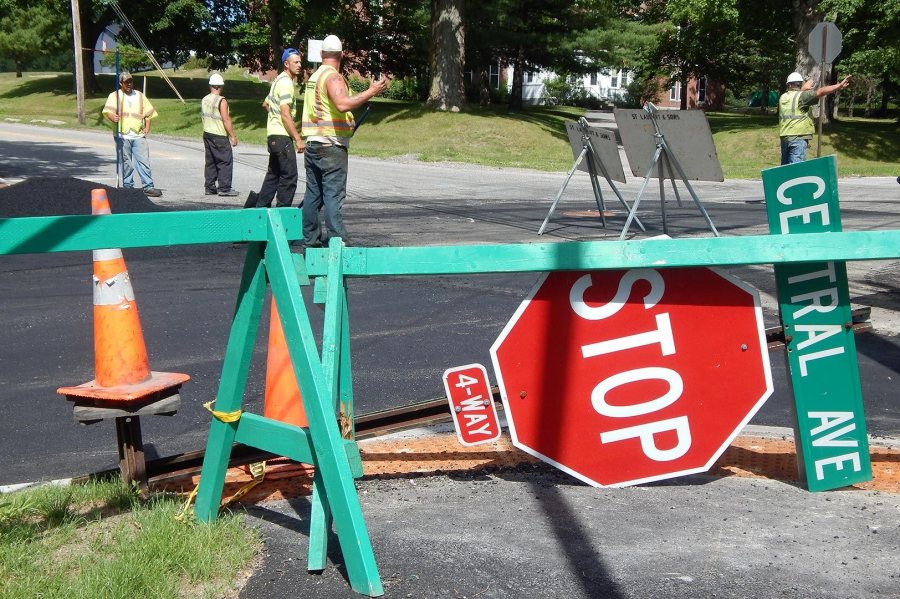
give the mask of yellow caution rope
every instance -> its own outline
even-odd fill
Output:
[[[230,412],[223,412],[215,410],[212,407],[215,401],[215,400],[203,404],[203,407],[207,409],[214,417],[223,422],[228,423],[235,422],[239,420],[242,414],[242,410],[240,409]]]

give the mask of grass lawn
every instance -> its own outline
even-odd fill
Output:
[[[234,587],[240,570],[246,568],[259,549],[260,542],[255,531],[244,526],[239,515],[221,515],[214,524],[197,524],[190,516],[183,521],[178,518],[184,500],[160,495],[144,502],[117,480],[69,487],[46,487],[0,495],[0,598],[68,598],[114,599],[129,597],[152,599],[235,597]]]
[[[562,122],[582,116],[583,109],[568,107],[537,107],[510,113],[505,106],[473,107],[459,114],[433,112],[416,103],[379,100],[372,103],[372,110],[352,142],[354,155],[386,158],[404,156],[426,161],[448,161],[565,172],[573,161]],[[828,129],[823,137],[822,155],[837,153],[840,176],[897,176],[900,159],[900,128],[895,120],[843,118]],[[757,178],[761,169],[777,165],[780,154],[776,116],[744,113],[708,113],[708,117],[726,178]],[[67,74],[29,73],[17,80],[13,73],[0,73],[0,118],[53,121],[59,127],[77,127],[72,75]],[[187,103],[183,104],[159,76],[147,75],[147,93],[161,115],[153,123],[153,133],[199,139],[202,129],[199,117],[199,100],[207,91],[205,71],[179,71],[170,75]],[[268,91],[268,84],[246,77],[236,68],[226,73],[226,91],[238,137],[241,142],[263,144],[265,139],[265,115],[260,103]],[[114,87],[114,76],[104,75],[99,78],[106,92],[90,95],[86,101],[87,127],[109,130],[109,126],[99,113],[107,95]],[[136,88],[143,89],[144,76],[136,75]],[[816,155],[814,141],[809,156]]]

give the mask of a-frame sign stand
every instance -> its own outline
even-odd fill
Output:
[[[656,148],[648,167],[642,184],[635,199],[619,239],[623,241],[626,237],[632,220],[636,219],[636,214],[644,192],[652,176],[654,167],[658,167],[658,173],[662,221],[664,233],[668,234],[664,187],[667,170],[671,179],[673,189],[679,206],[681,206],[681,199],[675,186],[675,173],[677,173],[715,236],[719,238],[719,234],[693,188],[680,164],[672,151],[660,129],[657,119],[658,111],[652,103],[648,102],[643,109],[650,115],[654,128],[654,136]]]
[[[249,243],[215,406],[217,417],[212,420],[195,507],[196,518],[201,521],[214,521],[217,516],[232,444],[237,442],[315,466],[310,524],[308,570],[315,571],[325,569],[328,533],[334,523],[351,587],[362,595],[382,596],[383,589],[354,482],[363,473],[359,452],[355,441],[342,438],[336,415],[338,399],[352,423],[349,338],[345,290],[340,256],[342,241],[332,238],[327,283],[322,355],[320,360],[309,318],[300,290],[300,283],[308,282],[303,259],[290,251],[280,210],[267,210],[268,240]],[[241,411],[251,358],[269,283],[282,324],[309,425],[302,428]]]
[[[606,167],[596,151],[588,133],[590,126],[585,118],[581,117],[578,121],[578,128],[581,134],[582,150],[567,173],[566,178],[555,198],[537,234],[542,235],[545,229],[573,175],[583,160],[587,159],[588,173],[600,216],[602,226],[606,228],[605,204],[597,176],[596,168],[598,164],[603,175],[625,210],[630,213],[631,209],[612,180]],[[640,220],[635,217],[635,221],[642,231],[646,231]]]

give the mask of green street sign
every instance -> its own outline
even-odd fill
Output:
[[[800,469],[810,491],[824,491],[870,480],[872,476],[851,311],[845,261],[830,261],[783,264],[775,264],[775,271],[781,317],[785,334],[787,360],[796,408],[795,438]],[[770,234],[784,235],[841,231],[835,157],[831,156],[762,171]]]

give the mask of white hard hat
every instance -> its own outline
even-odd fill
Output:
[[[798,72],[792,72],[787,78],[787,84],[796,83],[801,83],[804,81],[804,77]]]
[[[333,35],[329,35],[324,38],[322,44],[321,51],[326,52],[342,52],[342,42],[337,36]]]
[[[209,79],[209,86],[224,86],[224,80],[220,73],[213,73]]]

